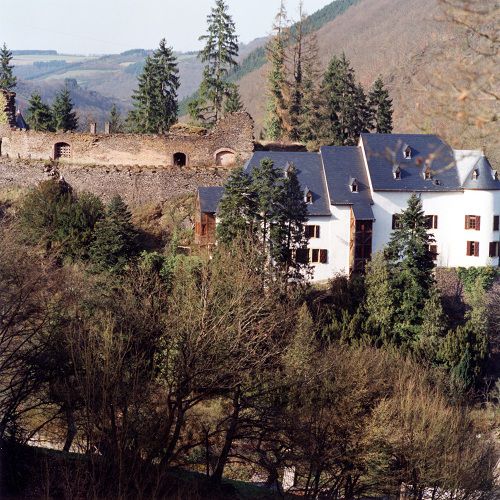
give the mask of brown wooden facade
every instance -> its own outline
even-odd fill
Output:
[[[370,259],[372,254],[372,244],[373,220],[360,220],[356,219],[353,211],[351,208],[350,227],[350,273],[360,273],[364,272],[367,263]]]
[[[216,240],[216,218],[215,213],[203,212],[201,210],[200,201],[198,196],[196,203],[195,235],[195,244],[202,246],[207,246],[215,244]]]

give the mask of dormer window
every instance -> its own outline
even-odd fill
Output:
[[[404,157],[404,159],[411,159],[412,155],[412,151],[411,147],[407,145],[404,149],[403,151]]]
[[[399,166],[394,166],[393,169],[393,176],[395,180],[400,180],[401,178],[401,170]]]
[[[430,180],[432,179],[432,175],[430,167],[427,166],[424,171],[424,179],[426,180]]]
[[[492,176],[495,181],[497,181],[499,179],[498,172],[497,170],[493,170],[492,172]]]
[[[294,163],[287,163],[286,167],[285,168],[285,177],[288,178],[289,178],[292,173],[294,172],[295,168],[293,164]]]
[[[311,191],[307,188],[306,188],[304,197],[304,201],[308,204],[311,204],[313,201],[313,196]]]
[[[351,178],[350,186],[351,192],[355,193],[359,192],[359,187],[357,179],[353,178],[352,180]]]
[[[472,180],[477,180],[479,176],[479,172],[478,169],[474,169],[471,176]]]

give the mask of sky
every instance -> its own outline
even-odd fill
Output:
[[[155,48],[163,36],[176,51],[198,50],[202,44],[197,39],[206,29],[206,17],[216,0],[0,0],[0,43],[5,42],[11,50],[50,49],[67,54],[95,54],[116,53],[135,48]],[[268,35],[281,0],[226,0],[236,25],[240,41],[246,43],[258,37]],[[310,14],[328,4],[332,0],[304,0],[304,10]],[[290,17],[296,20],[299,0],[287,0],[286,5]]]

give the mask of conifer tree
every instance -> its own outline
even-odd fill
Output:
[[[127,206],[121,197],[117,195],[110,202],[106,208],[105,217],[95,224],[95,238],[90,249],[90,253],[91,261],[96,271],[105,271],[118,272],[122,270],[130,258],[134,255],[136,248],[136,238],[137,234],[131,220],[131,214]]]
[[[324,96],[323,111],[323,122],[322,139],[326,142],[333,145],[356,145],[359,135],[367,125],[363,123],[362,111],[366,104],[364,94],[356,83],[354,71],[346,57],[343,53],[340,58],[336,56],[332,58],[324,77],[321,92]]]
[[[389,92],[385,89],[381,75],[374,82],[373,86],[368,95],[368,105],[370,113],[370,126],[376,133],[392,133],[393,128],[392,119],[393,112],[392,107],[392,100],[389,96]]]
[[[307,264],[299,262],[296,258],[292,258],[296,250],[306,248],[307,240],[304,229],[307,221],[307,205],[305,201],[303,191],[298,180],[296,167],[290,163],[285,170],[285,177],[280,184],[276,194],[275,209],[275,221],[271,227],[270,235],[272,251],[271,255],[276,263],[284,267],[286,279],[300,277],[304,268]]]
[[[205,46],[199,56],[201,60],[205,64],[202,81],[200,86],[198,102],[191,109],[197,112],[196,120],[201,118],[206,125],[213,125],[222,117],[224,109],[224,102],[226,98],[234,88],[227,80],[229,71],[237,66],[238,46],[238,40],[233,20],[228,11],[228,7],[224,0],[216,0],[216,4],[207,17],[208,28],[207,34],[200,37],[199,41],[205,41]]]
[[[52,108],[52,113],[54,121],[54,127],[56,130],[71,131],[78,129],[78,119],[75,112],[73,110],[73,104],[68,87],[64,87],[56,96]]]
[[[392,287],[396,309],[396,317],[395,321],[400,337],[398,342],[413,342],[418,335],[419,328],[422,323],[422,312],[431,292],[435,282],[433,273],[434,267],[433,257],[429,250],[429,246],[434,240],[433,236],[429,234],[426,220],[421,201],[417,195],[413,194],[409,198],[407,208],[399,216],[399,227],[393,231],[385,252],[391,269]]]
[[[120,112],[115,104],[113,104],[109,115],[109,125],[111,133],[123,133],[123,121]]]
[[[158,49],[154,51],[152,55],[147,57],[143,71],[138,80],[138,89],[133,93],[134,109],[130,114],[128,119],[131,130],[142,133],[165,133],[177,121],[178,109],[177,92],[180,84],[178,74],[177,60],[171,47],[167,47],[165,39],[161,39]]]
[[[241,111],[245,108],[242,103],[241,98],[237,84],[229,84],[228,87],[226,100],[224,104],[224,114],[228,114],[237,112]]]
[[[278,140],[282,139],[285,133],[285,116],[287,109],[285,93],[286,81],[286,56],[285,51],[289,34],[289,30],[286,11],[284,1],[282,0],[280,6],[273,28],[274,34],[267,46],[267,59],[271,66],[268,77],[267,115],[265,125],[265,136],[271,140]]]
[[[255,194],[252,190],[252,182],[249,176],[244,172],[242,168],[238,168],[232,172],[225,186],[224,193],[219,205],[219,209],[218,215],[220,222],[217,226],[218,239],[223,243],[229,244],[239,238],[251,238],[256,228],[255,223]]]
[[[54,121],[50,107],[42,101],[40,94],[37,92],[33,92],[28,103],[28,107],[26,115],[26,121],[31,129],[37,131],[54,131]]]
[[[5,43],[0,50],[0,89],[12,90],[16,87],[17,79],[13,74],[13,65],[10,63],[13,57],[11,51],[9,51]]]

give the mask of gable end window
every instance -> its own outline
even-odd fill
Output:
[[[498,215],[494,215],[493,220],[493,231],[498,231],[500,228],[500,216]]]
[[[426,216],[425,217],[426,221],[426,225],[428,229],[437,229],[438,227],[438,216],[436,215],[428,215]]]
[[[436,261],[438,256],[437,245],[433,244],[430,244],[428,248],[428,249],[433,261]]]
[[[480,230],[480,216],[474,215],[466,215],[465,218],[465,229],[468,230]]]
[[[498,257],[500,253],[500,242],[490,242],[489,247],[489,257],[495,258],[493,257]]]
[[[475,256],[475,257],[479,256],[479,242],[475,241],[467,241],[466,255],[469,256]]]
[[[305,234],[306,238],[310,239],[311,238],[319,238],[320,236],[320,226],[318,225],[306,225],[305,228]]]
[[[402,228],[401,227],[401,214],[393,214],[392,217],[392,228],[393,230]]]

